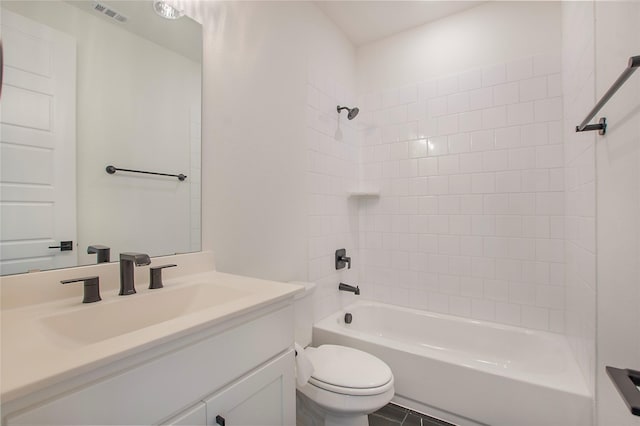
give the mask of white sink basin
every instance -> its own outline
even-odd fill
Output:
[[[127,296],[118,296],[117,299],[83,305],[76,309],[40,318],[41,325],[48,331],[81,344],[89,344],[98,342],[148,327],[214,306],[224,304],[246,296],[251,292],[211,283],[201,283],[171,289],[163,288]]]

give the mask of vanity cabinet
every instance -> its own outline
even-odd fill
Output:
[[[288,351],[261,368],[248,374],[241,379],[226,387],[168,421],[166,425],[233,426],[262,426],[295,425],[295,393],[294,374],[291,366],[294,361],[294,351]]]
[[[242,425],[295,425],[295,398],[292,307],[290,303],[261,313],[255,313],[246,320],[238,316],[232,326],[210,330],[204,329],[183,337],[184,342],[168,342],[136,355],[142,360],[138,364],[119,370],[117,360],[112,366],[115,371],[106,377],[91,381],[70,391],[62,391],[52,398],[27,405],[25,409],[7,415],[4,422],[7,426],[46,424],[83,425],[94,424],[129,424],[216,425],[216,416],[225,419],[225,426]]]

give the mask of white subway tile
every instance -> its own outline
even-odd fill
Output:
[[[390,150],[389,154],[391,160],[395,160],[404,159],[408,158],[408,142],[398,142],[390,144]]]
[[[461,236],[461,254],[468,256],[482,256],[483,246],[482,236]]]
[[[464,112],[459,114],[459,132],[468,132],[482,129],[482,111],[470,111],[468,112]]]
[[[482,83],[483,87],[492,86],[506,82],[506,64],[498,64],[489,67],[483,68],[482,73]]]
[[[522,306],[522,326],[530,328],[544,330],[548,330],[549,326],[549,310],[545,308],[536,307],[532,306]]]
[[[459,74],[458,78],[459,82],[459,91],[467,91],[475,89],[480,88],[482,83],[482,73],[480,69],[475,69]]]
[[[456,196],[439,196],[438,199],[438,213],[442,215],[450,214],[451,215],[460,214],[460,197]]]
[[[496,151],[487,151],[483,152],[483,171],[497,171],[506,170],[508,167],[508,150],[498,150]]]
[[[542,307],[557,309],[564,309],[564,293],[565,289],[559,286],[537,285],[536,288],[536,305]]]
[[[485,257],[496,258],[503,258],[507,257],[508,251],[508,241],[506,238],[488,237],[484,237],[483,240],[483,253]]]
[[[490,215],[489,216],[479,215],[472,215],[472,234],[476,236],[490,236],[495,235],[495,217]]]
[[[515,192],[519,192],[522,190],[521,177],[521,171],[506,171],[504,172],[499,172],[495,174],[496,180],[496,192],[503,193]]]
[[[398,125],[398,140],[402,141],[413,140],[418,138],[418,121],[413,121],[411,122],[403,123]]]
[[[431,99],[437,97],[437,85],[435,81],[426,81],[428,82],[423,82],[418,85],[418,95],[420,101]]]
[[[547,80],[548,96],[552,97],[561,96],[563,95],[562,88],[562,78],[560,73],[556,74],[548,75]]]
[[[412,196],[419,196],[428,194],[428,177],[419,177],[417,178],[413,178],[409,179],[409,194]]]
[[[535,198],[535,194],[529,193],[518,193],[514,194],[508,194],[509,200],[509,210],[510,214],[514,214],[523,215],[532,214],[535,210],[535,206],[536,202]]]
[[[527,260],[535,260],[536,256],[536,245],[535,240],[531,239],[521,238],[510,238],[508,246],[509,248],[509,255],[505,256],[512,259]]]
[[[417,159],[406,159],[399,161],[399,176],[402,178],[413,178],[418,176],[418,163]],[[342,187],[342,183],[338,181],[337,184]]]
[[[442,116],[438,118],[438,131],[439,135],[448,135],[457,133],[459,129],[459,118],[457,114]]]
[[[438,167],[437,158],[419,158],[418,161],[418,172],[420,176],[433,176],[438,174]]]
[[[520,101],[525,102],[545,98],[547,95],[547,79],[546,75],[541,77],[531,78],[531,79],[520,81]]]
[[[509,302],[514,303],[529,305],[535,304],[536,297],[535,286],[530,284],[510,282],[509,285]]]
[[[476,194],[481,193],[491,193],[495,192],[495,175],[492,173],[479,173],[477,174],[473,174],[471,178],[472,184],[472,193]]]
[[[507,122],[509,126],[516,125],[520,125],[530,123],[534,121],[534,107],[533,102],[524,102],[526,103],[513,104],[507,106]]]
[[[480,131],[472,132],[470,136],[471,141],[470,148],[471,151],[486,151],[494,149],[495,145],[494,142],[495,138],[493,130],[484,130]]]
[[[466,276],[462,276],[460,280],[460,292],[462,296],[472,297],[479,298],[483,297],[483,280],[480,278]]]
[[[449,177],[449,194],[469,194],[471,191],[471,175],[467,174],[463,174],[461,175],[453,175]]]
[[[496,216],[496,235],[504,237],[518,237],[522,236],[522,217],[510,215],[511,216]]]
[[[396,106],[400,104],[399,99],[399,89],[390,89],[382,92],[381,95],[381,103],[383,108],[387,108]]]
[[[408,197],[403,197],[399,199],[398,210],[399,214],[418,214],[419,210],[419,197],[412,196]]]
[[[483,282],[484,286],[484,296],[488,299],[499,301],[508,301],[508,284],[506,281],[485,279]]]
[[[439,254],[452,255],[459,255],[460,251],[460,238],[456,236],[442,235],[438,235],[438,250]]]
[[[452,295],[456,295],[460,293],[460,283],[459,285],[460,280],[459,276],[452,275],[450,272],[447,274],[443,274],[439,275],[439,291],[444,294]]]
[[[513,126],[511,127],[501,128],[495,130],[495,149],[515,148],[521,146],[521,131],[519,126]]]
[[[447,77],[437,80],[437,87],[439,96],[447,95],[458,92],[459,88],[458,80],[458,76],[450,76],[452,77]]]
[[[504,303],[497,302],[495,306],[496,311],[496,315],[495,320],[501,323],[513,325],[518,326],[521,324],[521,306],[516,304]]]
[[[438,253],[438,239],[437,235],[422,234],[418,236],[419,251],[426,253]]]
[[[473,90],[468,93],[469,97],[469,110],[479,110],[493,106],[493,92],[491,87],[481,88],[482,89]]]
[[[507,194],[488,194],[484,196],[484,214],[509,214],[508,196]]]
[[[471,139],[469,133],[458,133],[453,135],[448,136],[448,149],[450,154],[456,154],[470,151],[470,143]],[[426,141],[425,143],[425,149],[426,147]]]
[[[506,64],[507,81],[514,81],[521,80],[529,78],[533,75],[533,58],[529,57],[510,62]]]
[[[549,238],[550,234],[550,230],[549,217],[545,216],[523,216],[523,236],[530,238]]]
[[[427,104],[427,118],[433,118],[448,114],[447,113],[447,96],[441,96],[441,97],[430,99]]]
[[[430,292],[428,298],[429,310],[434,312],[445,313],[449,313],[449,296],[440,293]]]
[[[418,158],[427,156],[427,143],[426,139],[419,139],[417,140],[409,141],[408,146],[408,152],[409,158]]]
[[[536,259],[540,261],[555,262],[564,262],[564,240],[557,240],[537,239],[536,242]]]
[[[536,206],[535,213],[538,215],[546,215],[557,216],[564,215],[565,206],[564,203],[564,192],[544,192],[542,193],[536,193]]]
[[[415,121],[422,120],[427,118],[427,105],[425,100],[420,102],[414,102],[407,105],[407,120],[411,121]]]
[[[565,189],[564,180],[565,177],[564,168],[560,168],[556,169],[549,169],[549,190],[554,191],[562,191]]]
[[[458,93],[454,93],[447,96],[447,110],[449,114],[464,112],[469,110],[469,96],[467,92],[460,92]]]
[[[418,138],[426,138],[436,136],[438,133],[438,128],[437,126],[438,120],[434,118],[423,119],[418,121]]]
[[[543,99],[535,101],[535,120],[538,122],[545,122],[549,121],[558,120],[562,118],[563,114],[562,101],[561,97]]]
[[[534,169],[532,170],[523,170],[521,174],[522,176],[522,192],[531,192],[546,191],[550,190],[549,173],[547,169]]]
[[[550,272],[549,263],[543,262],[523,262],[523,281],[528,283],[543,284],[550,284]]]
[[[476,319],[482,320],[493,321],[495,318],[495,303],[492,301],[481,299],[472,299],[472,317]]]
[[[508,259],[500,258],[502,259],[496,259],[496,278],[501,280],[512,281],[522,281],[522,263],[520,260]]]
[[[483,214],[483,195],[462,195],[461,198],[461,213],[464,214],[479,215]],[[470,191],[465,192],[468,194]]]
[[[438,168],[439,174],[443,174],[446,175],[451,174],[455,174],[459,172],[459,160],[458,155],[448,155],[444,156],[438,157]]]
[[[435,156],[444,155],[448,154],[448,142],[447,137],[431,137],[427,139],[427,147],[429,156]]]
[[[503,127],[507,125],[507,108],[504,106],[496,106],[498,107],[487,108],[482,110],[482,116],[483,128],[488,129]],[[513,108],[513,105],[508,106]],[[514,124],[521,124],[519,123],[513,123]],[[511,125],[512,123],[508,123]]]
[[[559,53],[554,54],[547,54],[536,56],[534,58],[534,75],[537,76],[543,75],[556,74],[561,72],[561,57]]]
[[[517,169],[521,170],[526,169],[531,169],[535,168],[536,157],[535,156],[535,148],[523,148],[519,149],[510,149],[508,156],[508,168],[514,170],[512,169]]]
[[[521,140],[523,146],[534,146],[545,145],[549,143],[548,126],[544,123],[537,123],[533,124],[525,125],[521,127]]]
[[[429,179],[429,193],[432,195],[443,195],[449,193],[448,182],[448,176],[431,176],[427,179]]]
[[[449,298],[449,313],[452,315],[467,317],[471,316],[471,300],[470,298],[451,295]]]
[[[428,217],[428,229],[430,234],[447,234],[449,230],[449,225],[448,216],[444,215],[433,215]]]
[[[417,85],[412,85],[403,87],[398,90],[398,100],[399,104],[409,104],[415,102],[417,102],[418,98],[418,89]]]
[[[428,254],[428,271],[431,272],[441,274],[448,274],[449,268],[449,257],[445,255],[433,254]]]
[[[467,235],[471,234],[471,217],[467,215],[450,215],[449,218],[449,230],[452,235]]]
[[[507,83],[498,85],[493,87],[493,101],[495,106],[513,104],[519,102],[519,87],[518,83]]]

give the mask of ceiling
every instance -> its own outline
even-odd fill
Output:
[[[315,4],[323,10],[356,46],[366,44],[453,14],[470,8],[482,3],[483,1],[345,1],[327,1],[317,0]]]

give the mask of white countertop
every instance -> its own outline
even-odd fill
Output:
[[[118,289],[109,286],[102,291],[102,302],[83,304],[77,295],[31,305],[4,303],[1,313],[1,360],[0,381],[1,397],[3,404],[124,358],[212,326],[222,325],[227,321],[290,298],[302,290],[302,286],[233,275],[212,271],[164,279],[165,289],[148,290],[143,282],[136,286],[138,294],[118,297]],[[146,306],[143,301],[149,300],[149,312],[137,316],[153,315],[155,311],[161,313],[159,322],[120,334],[99,338],[95,341],[83,341],[64,335],[51,328],[52,318],[62,315],[72,314],[70,318],[88,318],[82,325],[74,324],[73,328],[91,337],[92,327],[109,328],[103,323],[91,323],[95,313],[96,321],[104,321],[101,311],[109,313],[120,310],[112,308],[119,303],[126,303],[136,297],[136,305]],[[214,287],[221,292],[234,295],[225,299],[215,300],[217,290],[201,292],[205,297],[200,297],[184,311],[167,320],[163,316],[167,307],[172,307],[172,298],[194,283],[209,290]],[[206,298],[210,298],[213,306],[209,307]],[[81,292],[82,282],[78,284]]]

